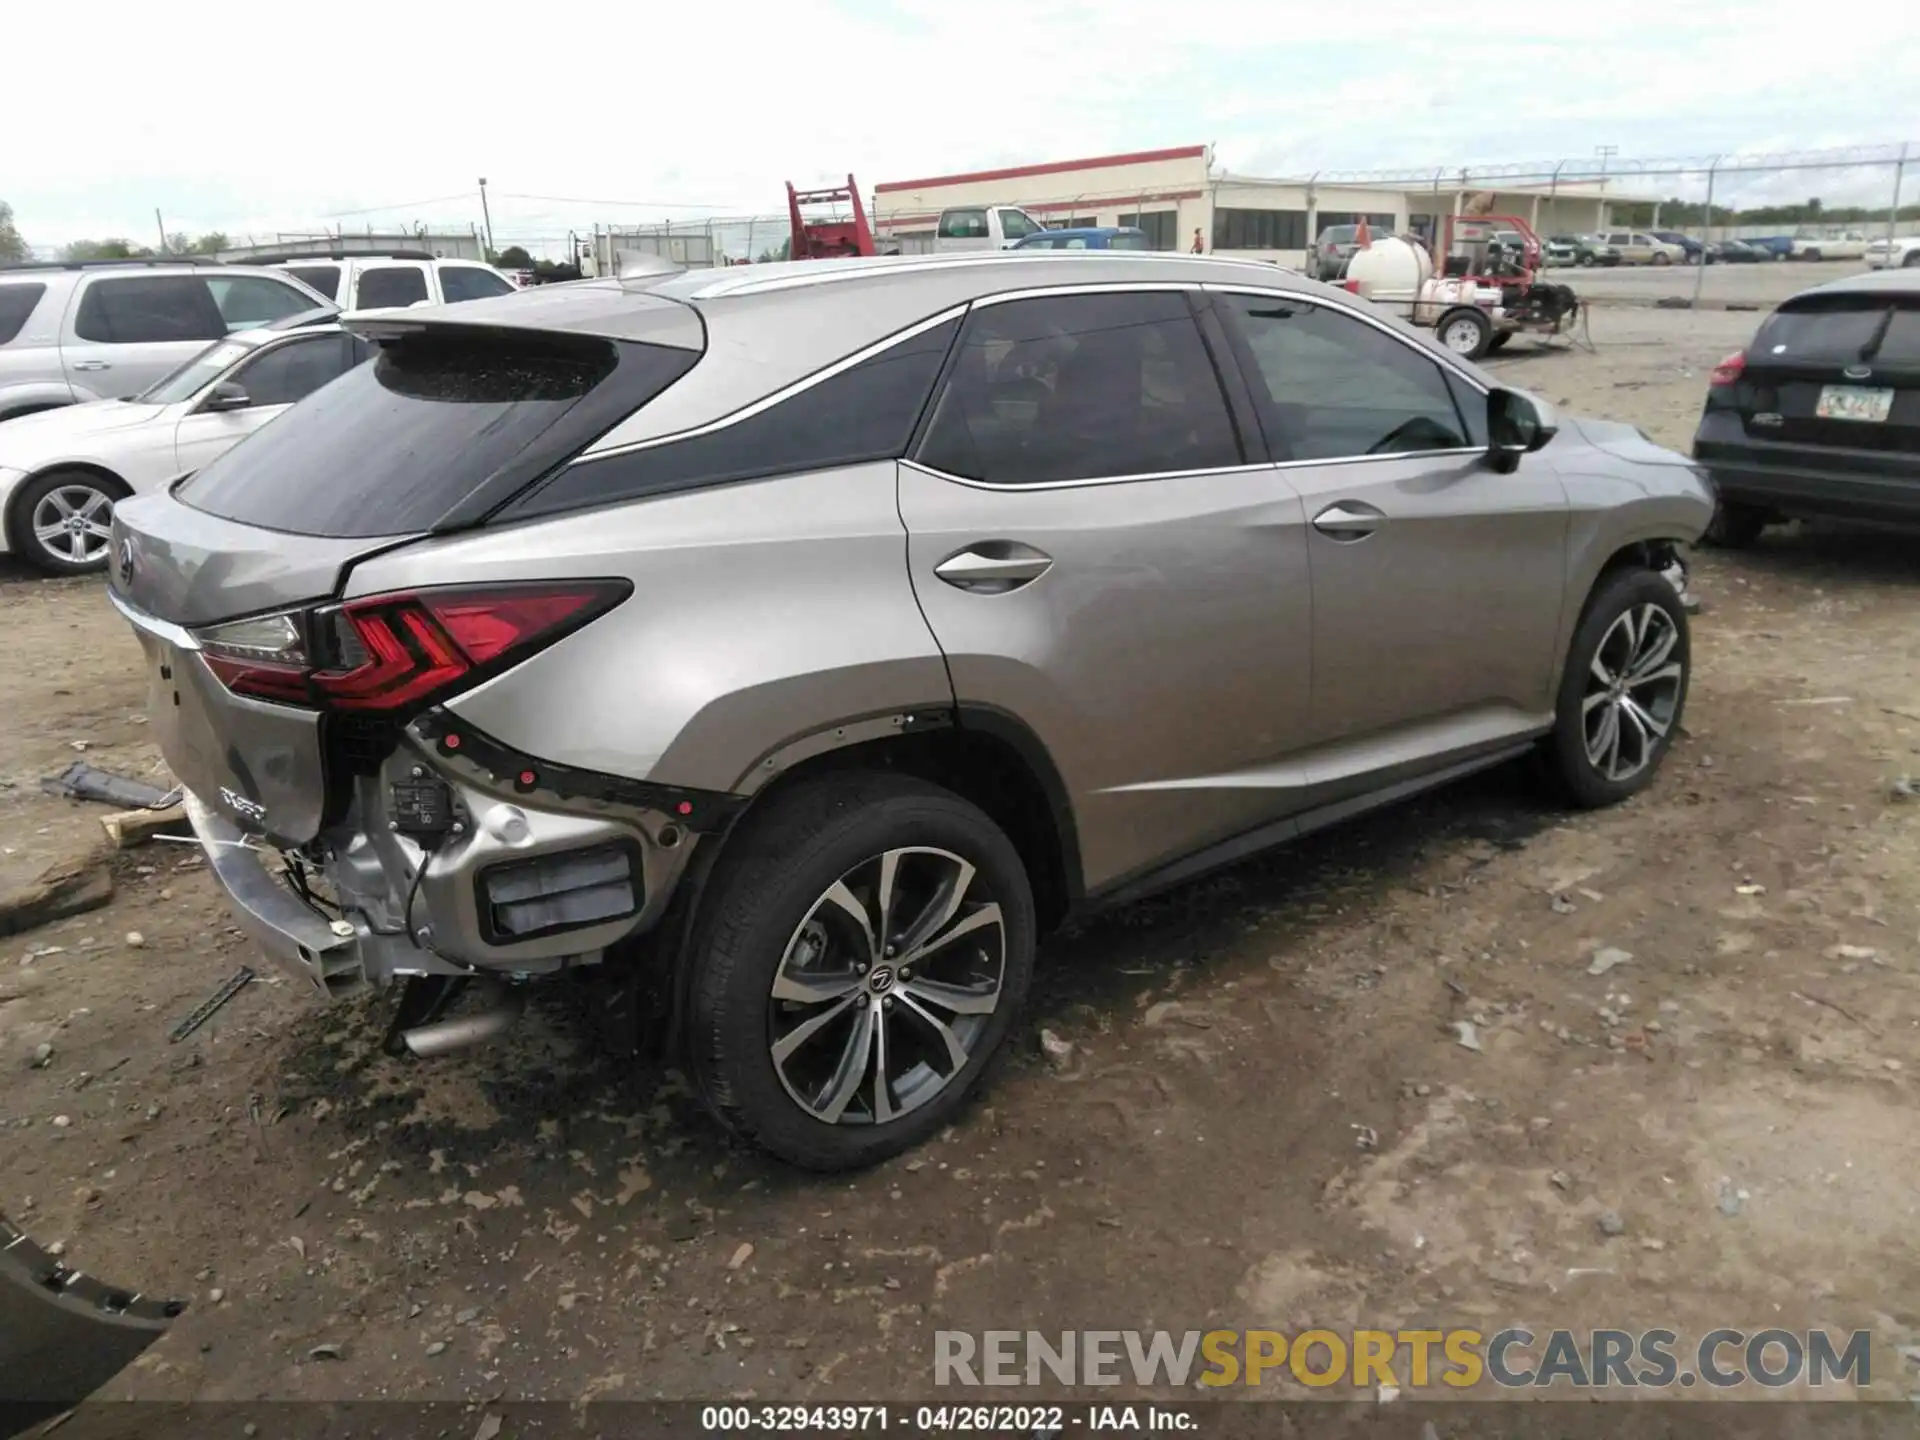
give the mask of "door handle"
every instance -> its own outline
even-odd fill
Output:
[[[1333,539],[1350,542],[1366,538],[1385,522],[1386,516],[1376,508],[1359,502],[1347,501],[1333,504],[1317,514],[1312,523],[1317,530]]]
[[[110,370],[111,366],[109,362],[94,360],[74,362],[72,368],[77,371],[89,372]]]
[[[958,588],[979,593],[1003,593],[1032,582],[1048,570],[1053,562],[1051,557],[1031,547],[1012,542],[984,542],[954,554],[934,567],[934,573],[945,582]]]

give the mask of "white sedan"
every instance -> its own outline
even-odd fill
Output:
[[[0,552],[10,551],[47,572],[72,575],[105,568],[114,503],[131,494],[162,488],[178,476],[198,469],[311,393],[372,356],[372,347],[343,330],[326,311],[219,339],[139,397],[74,405],[0,423]]]

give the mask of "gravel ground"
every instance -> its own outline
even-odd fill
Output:
[[[381,1057],[377,1005],[321,1011],[291,982],[254,985],[187,1043],[168,1045],[166,1029],[249,956],[191,848],[155,845],[124,856],[110,906],[0,943],[0,1208],[102,1275],[196,1303],[110,1393],[167,1400],[725,1396],[798,1400],[925,1397],[935,1329],[1352,1325],[1827,1326],[1876,1332],[1875,1395],[1905,1393],[1895,1347],[1920,1339],[1913,1090],[1920,1057],[1920,802],[1898,800],[1891,782],[1920,768],[1920,548],[1900,536],[1798,529],[1697,565],[1696,675],[1685,735],[1653,789],[1619,810],[1578,816],[1540,808],[1517,774],[1500,772],[1090,923],[1048,946],[1032,1018],[996,1091],[938,1140],[871,1173],[832,1181],[795,1175],[731,1145],[694,1109],[678,1075],[610,1056],[572,997],[553,995],[502,1045],[425,1065]],[[97,830],[96,811],[40,796],[36,782],[77,754],[124,773],[152,773],[136,647],[93,585],[10,576],[0,580],[0,662],[11,681],[0,747],[0,881],[35,871]],[[1753,316],[1599,308],[1590,352],[1516,343],[1495,369],[1570,408],[1622,419],[1684,446],[1710,364],[1746,339]],[[1042,1023],[1075,1047],[1064,1070],[1034,1053]],[[1633,957],[1602,977],[1588,972],[1603,947]]]

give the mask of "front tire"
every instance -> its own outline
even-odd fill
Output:
[[[1442,344],[1454,353],[1470,361],[1477,361],[1488,353],[1493,333],[1491,322],[1482,312],[1475,308],[1463,307],[1444,314],[1436,327],[1436,333]]]
[[[1651,783],[1681,723],[1690,675],[1690,637],[1687,617],[1671,582],[1654,571],[1636,568],[1615,573],[1601,582],[1576,629],[1557,700],[1555,727],[1545,745],[1550,770],[1566,798],[1583,809],[1617,804]]]
[[[1717,503],[1713,516],[1702,538],[1704,544],[1723,549],[1744,549],[1755,543],[1770,520],[1769,512],[1752,505],[1723,500]]]
[[[802,783],[747,819],[720,862],[696,929],[689,1023],[690,1061],[700,1093],[727,1128],[794,1165],[825,1172],[868,1166],[921,1142],[949,1122],[995,1066],[1030,987],[1036,939],[1035,909],[1028,877],[1013,843],[981,810],[954,794],[917,780],[877,773],[845,772]]]
[[[1651,263],[1658,268],[1672,265],[1672,257],[1662,250],[1654,254]]]
[[[122,482],[90,471],[66,469],[50,471],[29,481],[18,493],[14,536],[22,559],[49,574],[70,576],[104,571],[109,554],[113,506],[131,492]]]

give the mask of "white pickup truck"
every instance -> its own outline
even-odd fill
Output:
[[[1790,258],[1797,260],[1860,260],[1866,257],[1869,241],[1860,231],[1848,230],[1838,236],[1822,236],[1815,232],[1798,232],[1793,239]]]
[[[883,242],[904,255],[1008,248],[1025,236],[1037,233],[1047,228],[1022,209],[1012,206],[949,207],[941,212],[933,233],[892,237]]]

